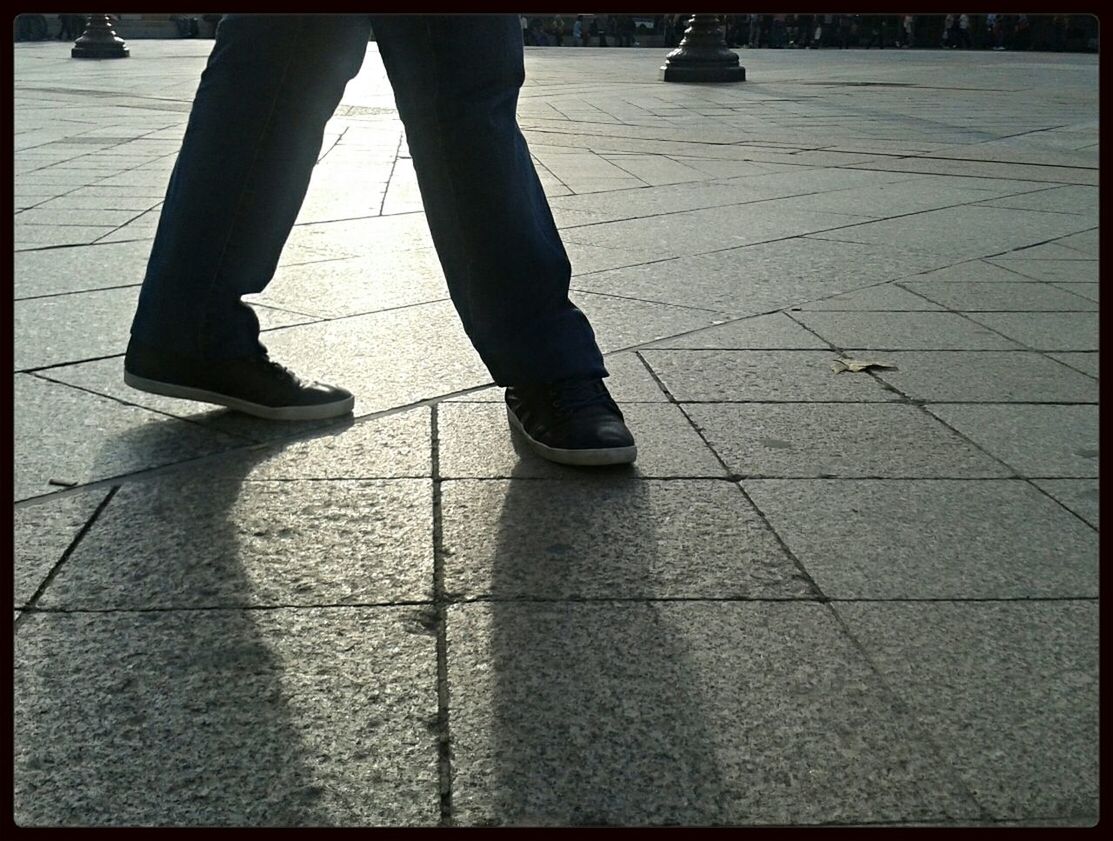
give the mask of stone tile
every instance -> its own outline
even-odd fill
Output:
[[[449,670],[455,762],[453,805],[461,824],[566,825],[773,825],[904,819],[942,820],[978,817],[978,810],[928,743],[918,724],[901,711],[823,605],[795,603],[497,604],[453,606],[448,615]]]
[[[206,607],[320,606],[430,600],[433,586],[431,481],[423,480],[303,481],[260,482],[243,480],[249,465],[241,460],[219,469],[178,473],[165,479],[126,484],[117,494],[39,601],[40,607],[72,610],[201,608]]]
[[[1096,304],[1086,299],[1045,283],[969,282],[903,281],[901,285],[914,292],[953,310],[970,312],[985,311],[1074,311],[1097,310]]]
[[[1051,353],[1047,355],[1073,368],[1096,378],[1098,377],[1099,354],[1095,352],[1066,352],[1062,353]]]
[[[582,310],[591,322],[600,349],[606,353],[635,346],[709,325],[721,320],[723,316],[710,311],[680,307],[581,292],[575,292],[569,299]]]
[[[1055,212],[1072,213],[1096,217],[1098,213],[1098,188],[1085,186],[1062,186],[1024,194],[993,199],[983,203],[998,207]]]
[[[841,349],[872,348],[880,350],[981,350],[996,350],[1016,348],[1015,343],[961,315],[946,312],[874,313],[801,312],[793,316],[802,324]]]
[[[827,598],[838,599],[1024,599],[1098,597],[1098,548],[1096,532],[1024,481],[753,480],[742,482],[745,490]]]
[[[944,258],[886,247],[800,238],[758,244],[573,278],[575,289],[682,305],[696,304],[726,312],[760,313],[826,298],[876,282],[886,281],[934,268],[948,261]],[[729,238],[723,238],[718,247],[729,244]],[[666,254],[646,246],[659,257]],[[855,266],[853,273],[847,273],[847,264]]]
[[[977,478],[1009,476],[1009,471],[914,406],[894,404],[687,404],[683,408],[733,473],[749,477],[792,478]],[[968,407],[939,407],[945,409]]]
[[[1099,299],[1099,288],[1100,284],[1096,282],[1090,283],[1071,283],[1054,283],[1050,285],[1055,287],[1097,303]]]
[[[826,238],[848,241],[891,245],[897,243],[904,247],[924,251],[949,254],[954,258],[972,258],[1000,254],[1003,250],[1020,248],[1044,242],[1051,238],[1079,232],[1092,223],[1071,214],[1014,211],[1009,209],[968,205],[924,212],[908,217],[873,222],[828,232]]]
[[[877,369],[876,376],[912,399],[947,402],[1017,402],[1096,403],[1098,399],[1097,383],[1041,354],[1021,351],[942,351],[938,352],[889,352],[884,354],[884,361],[896,366],[895,370]]]
[[[17,371],[120,354],[125,352],[139,292],[138,285],[119,289],[108,289],[14,302],[14,363]]]
[[[17,607],[26,604],[59,561],[108,494],[106,489],[78,493],[32,505],[17,507],[14,514],[14,600]]]
[[[1098,283],[1100,279],[1099,274],[1099,264],[1097,260],[1079,259],[1054,260],[1050,259],[1009,259],[1005,257],[993,258],[992,263],[1032,279],[1070,283]]]
[[[656,403],[666,403],[670,400],[661,390],[647,368],[634,351],[624,351],[604,356],[604,363],[610,376],[605,379],[605,384],[615,400],[622,406],[631,403],[647,402]],[[504,388],[493,386],[449,399],[445,402],[504,403]]]
[[[927,407],[933,414],[1026,477],[1047,477],[1096,478],[1098,474],[1098,405],[1069,406],[1013,404],[1009,405],[933,405]]]
[[[385,249],[377,254],[354,258],[316,262],[280,267],[265,291],[258,295],[249,296],[247,300],[331,318],[363,314],[391,308],[448,299],[448,290],[435,252],[431,249],[417,249],[399,252]]]
[[[1076,351],[1098,351],[1098,312],[1090,312],[1034,312],[1012,313],[979,313],[971,315],[972,319],[987,326],[1022,345],[1037,350]]]
[[[1099,525],[1099,486],[1097,479],[1044,479],[1034,481],[1033,483],[1080,517],[1097,529]]]
[[[220,826],[437,825],[439,814],[435,640],[412,617],[414,608],[365,610],[346,608],[325,610],[227,611],[26,615],[15,640],[14,819],[22,826]]]
[[[770,402],[795,401],[858,402],[894,400],[895,396],[870,376],[835,374],[831,364],[840,354],[830,351],[692,350],[660,350],[646,349],[642,354],[674,398],[682,402],[766,401]]]
[[[491,382],[491,378],[460,325],[459,318],[449,302],[443,302],[279,330],[267,335],[266,344],[271,354],[296,371],[313,372],[327,364],[327,381],[344,384],[356,397],[355,416],[398,407]]]
[[[1095,259],[1099,257],[1100,239],[1099,232],[1096,227],[1092,227],[1088,230],[1058,239],[1055,244],[1066,247]]]
[[[810,598],[814,593],[744,496],[730,483],[705,480],[648,481],[629,475],[597,472],[590,477],[561,480],[448,481],[443,484],[445,573],[445,589],[460,598],[531,599],[588,598]]]
[[[995,262],[1001,259],[1018,260],[1084,261],[1097,259],[1097,254],[1089,255],[1055,242],[1046,242],[1038,245],[1008,251],[993,258]]]
[[[77,246],[90,245],[113,232],[114,226],[61,226],[22,224],[17,221],[13,228],[13,246],[18,250],[53,248],[63,246]]]
[[[379,418],[364,419],[333,431],[323,430],[312,438],[280,443],[252,456],[259,459],[252,466],[247,478],[274,480],[402,478],[431,477],[431,411],[422,407]]]
[[[930,732],[949,766],[993,818],[1098,815],[1098,608],[1095,602],[1047,602],[891,604],[838,604],[834,606],[890,686]]]
[[[14,468],[16,501],[60,490],[48,482],[54,480],[79,485],[242,447],[246,441],[213,431],[61,385],[49,383],[27,374],[14,377]]]
[[[14,216],[19,224],[33,225],[109,227],[113,228],[127,223],[137,215],[133,212],[121,210],[87,209],[53,209],[44,207],[27,210]]]
[[[773,313],[765,315],[740,319],[651,344],[650,348],[737,349],[802,349],[829,348],[828,344],[783,313]]]
[[[440,443],[440,474],[450,478],[572,478],[598,472],[552,463],[535,454],[518,434],[512,433],[504,404],[448,402],[441,405],[438,414],[438,435]],[[698,436],[682,412],[675,405],[634,403],[622,405],[622,413],[638,445],[638,458],[633,468],[620,466],[601,472],[613,475],[637,475],[645,477],[718,477],[726,475],[722,466]]]
[[[647,255],[644,251],[638,250],[598,246],[565,241],[564,246],[572,267],[573,277],[573,289],[577,288],[577,277],[595,272],[624,267],[639,266],[646,262]]]
[[[903,279],[900,285],[909,287],[911,283],[922,284],[929,282],[952,283],[981,283],[1000,282],[1013,283],[1037,280],[1020,274],[998,263],[996,259],[990,260],[969,260],[939,269],[922,273]]]
[[[563,234],[564,241],[607,247],[641,250],[657,258],[685,256],[823,231],[830,231],[844,227],[850,219],[843,215],[793,210],[777,211],[762,205],[760,210],[740,207],[728,212],[721,208],[702,209],[605,223],[567,230]]]
[[[803,304],[800,309],[806,311],[812,310],[825,311],[936,311],[942,309],[939,305],[919,295],[913,294],[892,283],[885,283]]]

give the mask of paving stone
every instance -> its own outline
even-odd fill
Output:
[[[1097,529],[1099,525],[1099,485],[1096,479],[1043,479],[1034,481],[1033,483]]]
[[[830,239],[891,245],[897,243],[904,247],[924,251],[950,254],[954,258],[989,256],[1010,248],[1015,249],[1044,242],[1051,238],[1076,233],[1088,226],[1088,221],[1069,214],[1030,212],[1019,212],[1008,209],[982,206],[962,206],[918,213],[911,217],[883,220],[827,232],[824,236]]]
[[[1099,283],[1099,264],[1097,260],[1077,259],[1054,260],[1050,259],[1009,259],[1004,256],[992,260],[993,264],[1009,269],[1009,270],[1036,280],[1075,283]]]
[[[983,808],[994,818],[1098,815],[1098,610],[1096,602],[1025,602],[833,605],[885,679],[917,718],[931,732],[949,767],[963,781]]]
[[[995,199],[983,203],[999,207],[1081,214],[1096,217],[1098,210],[1098,190],[1092,187],[1080,186],[1063,186]]]
[[[706,252],[841,228],[853,220],[843,215],[791,210],[778,211],[763,204],[759,210],[740,208],[734,213],[727,213],[721,208],[704,209],[600,224],[568,230],[562,235],[566,241],[600,246],[640,249],[658,258],[700,254]]]
[[[590,478],[560,481],[449,481],[444,484],[445,588],[456,597],[527,598],[807,598],[814,594],[745,497],[728,483],[703,480],[645,481],[631,476],[596,474]]]
[[[119,354],[126,349],[139,291],[137,286],[118,289],[108,289],[14,302],[14,363],[17,371]]]
[[[953,310],[970,312],[985,311],[1074,311],[1097,310],[1096,304],[1086,299],[1045,283],[971,282],[962,283],[930,281],[925,282],[903,281],[902,285],[914,292]]]
[[[994,262],[1005,259],[1012,260],[1043,260],[1066,261],[1086,261],[1096,259],[1097,255],[1090,255],[1054,242],[1048,242],[1038,245],[1009,251],[993,258]]]
[[[774,313],[741,319],[653,343],[648,347],[655,348],[732,349],[800,349],[829,348],[827,343],[783,313]]]
[[[683,408],[733,473],[750,477],[791,478],[979,478],[1008,476],[1010,471],[913,406],[890,404],[686,404]],[[940,409],[969,408],[945,406]]]
[[[435,640],[411,617],[414,608],[227,611],[26,615],[15,637],[14,820],[22,826],[318,826],[437,825],[439,817]]]
[[[1085,351],[1098,350],[1098,312],[979,313],[971,315],[972,319],[985,325],[1027,347],[1038,350]]]
[[[577,288],[576,278],[581,275],[623,267],[639,266],[646,262],[646,253],[639,250],[597,246],[565,241],[564,246],[572,267],[573,277],[573,288]]]
[[[1065,352],[1063,353],[1049,353],[1048,356],[1087,374],[1096,378],[1098,377],[1098,370],[1099,354],[1095,352]]]
[[[706,310],[659,304],[575,291],[570,297],[573,303],[583,311],[590,321],[599,347],[605,353],[628,348],[709,325],[723,319],[720,314]]]
[[[918,724],[901,711],[822,605],[789,603],[559,604],[494,604],[454,606],[448,616],[449,669],[455,762],[453,805],[459,822],[468,825],[772,825],[904,819],[957,819],[976,817],[979,811],[929,744]]]
[[[1015,348],[1016,344],[981,325],[958,314],[945,312],[877,313],[801,312],[793,315],[799,322],[836,346],[844,349],[871,348],[882,350],[918,349],[931,350],[998,350]]]
[[[874,246],[798,237],[788,240],[758,244],[574,278],[575,289],[682,305],[697,305],[727,312],[759,313],[821,299],[881,281],[887,281],[938,266],[947,261],[937,256]],[[847,265],[854,265],[853,273],[847,271]],[[730,239],[724,239],[719,246],[726,246]]]
[[[552,463],[535,454],[520,435],[512,432],[504,404],[451,402],[440,405],[438,416],[438,436],[440,443],[440,474],[452,478],[554,478],[571,479],[598,472]],[[636,439],[639,456],[633,468],[618,466],[602,473],[650,477],[713,477],[726,476],[723,467],[705,445],[681,411],[673,405],[632,403],[621,406],[627,424]]]
[[[647,350],[641,353],[675,399],[684,402],[762,401],[767,402],[795,401],[860,402],[893,400],[897,397],[870,376],[842,376],[832,371],[832,363],[840,355],[832,351],[694,350]]]
[[[943,308],[919,295],[912,294],[891,282],[837,295],[824,299],[802,304],[799,309],[806,311],[812,310],[827,311],[936,311]]]
[[[377,254],[353,258],[323,261],[280,267],[265,291],[247,299],[261,303],[332,318],[375,312],[390,308],[448,299],[448,290],[435,253],[431,248],[397,252],[385,249]]]
[[[895,365],[895,369],[875,369],[876,376],[912,399],[948,402],[1017,402],[1096,403],[1098,399],[1097,383],[1041,354],[1021,351],[943,351],[939,352],[889,352],[884,354],[884,362]]]
[[[604,356],[604,365],[610,375],[604,381],[613,398],[623,407],[628,403],[648,402],[657,403],[669,403],[668,398],[660,388],[645,365],[634,351],[624,351]],[[504,403],[504,389],[496,386],[467,393],[458,397],[450,398],[447,402]]]
[[[244,440],[110,400],[62,385],[48,383],[27,374],[14,377],[14,488],[16,501],[59,491],[59,487],[48,484],[52,480],[79,485],[242,447]]]
[[[431,477],[431,411],[422,407],[379,418],[361,420],[335,431],[323,430],[312,438],[281,444],[261,452],[259,460],[252,466],[249,478],[274,480],[402,478]]]
[[[15,509],[14,518],[14,599],[17,606],[25,604],[33,595],[59,561],[108,494],[106,489],[78,493]]]
[[[827,598],[840,599],[1023,599],[1096,597],[1098,593],[1098,534],[1024,481],[755,480],[742,482],[745,490]]]
[[[154,609],[247,606],[313,606],[427,600],[432,597],[432,489],[427,480],[400,480],[244,482],[248,465],[240,460],[217,471],[179,473],[162,480],[129,483],[119,491],[64,566],[38,604],[45,608],[80,609]]]
[[[1082,297],[1094,302],[1098,302],[1099,298],[1099,283],[1095,282],[1091,283],[1071,283],[1053,283],[1052,286]]]
[[[1058,239],[1056,244],[1066,247],[1095,259],[1099,257],[1100,239],[1097,227],[1092,227],[1088,230]]]
[[[41,249],[65,246],[90,245],[112,233],[115,226],[61,226],[22,224],[18,222],[13,226],[13,241],[16,250]]]
[[[355,412],[357,416],[401,406],[491,382],[491,377],[469,341],[451,304],[442,302],[279,330],[269,334],[265,341],[271,355],[296,371],[313,372],[327,365],[327,381],[341,384],[356,396]]]
[[[1008,268],[995,258],[989,260],[971,260],[902,279],[901,286],[909,286],[913,282],[917,284],[930,282],[951,283],[982,283],[999,282],[1014,283],[1037,280],[1033,277],[1027,277]]]
[[[1069,406],[1013,404],[1009,405],[930,405],[927,409],[974,442],[1027,477],[1098,477],[1098,407],[1094,405]]]

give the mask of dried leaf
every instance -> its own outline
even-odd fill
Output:
[[[868,361],[849,359],[837,359],[832,362],[832,370],[836,373],[842,373],[847,371],[854,372],[866,371],[873,368],[890,369],[895,369],[896,366],[886,363],[874,361]]]

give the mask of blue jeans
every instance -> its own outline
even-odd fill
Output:
[[[521,27],[516,15],[457,16],[229,15],[223,19],[195,98],[183,143],[169,185],[131,332],[138,342],[209,361],[262,353],[258,320],[240,296],[262,291],[271,278],[305,196],[327,123],[363,61],[372,24],[406,133],[430,229],[453,303],[470,338],[498,385],[608,376],[589,321],[569,300],[570,265],[516,118],[517,96],[524,79]]]

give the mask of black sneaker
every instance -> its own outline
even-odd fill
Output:
[[[155,349],[132,340],[126,352],[124,382],[133,388],[150,393],[226,406],[244,413],[271,420],[316,420],[342,416],[352,412],[354,396],[345,389],[315,382],[307,382],[263,353],[257,356],[231,360],[205,361]]]
[[[505,396],[510,424],[522,433],[533,450],[550,461],[577,466],[597,466],[632,463],[636,459],[637,449],[632,435],[624,423],[622,414],[600,379],[565,381],[543,385],[507,387]]]

